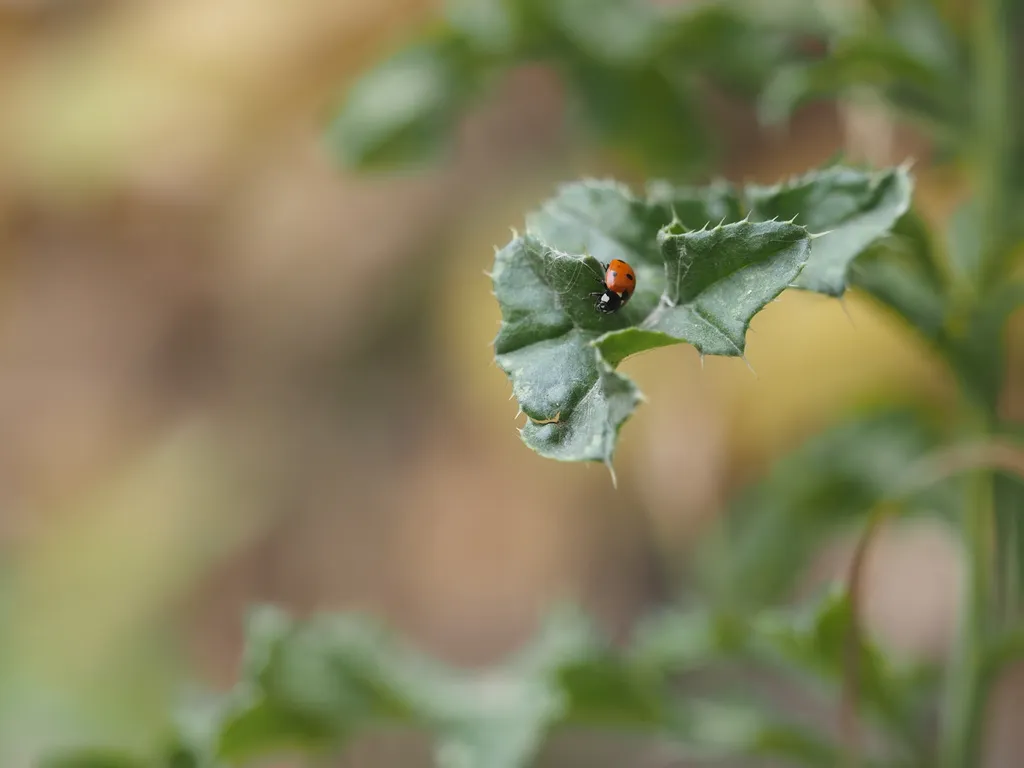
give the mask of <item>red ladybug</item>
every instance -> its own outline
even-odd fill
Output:
[[[635,273],[630,265],[624,261],[614,258],[605,269],[604,282],[605,290],[601,292],[594,292],[589,295],[598,297],[595,306],[598,312],[608,314],[614,313],[626,304],[635,291],[636,281]]]

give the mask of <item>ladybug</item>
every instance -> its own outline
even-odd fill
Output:
[[[604,291],[591,293],[591,297],[598,297],[595,306],[598,312],[609,314],[616,312],[626,304],[635,291],[636,281],[635,273],[630,265],[624,261],[614,258],[605,268],[603,283],[605,287]]]

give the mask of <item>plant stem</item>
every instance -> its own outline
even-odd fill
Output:
[[[982,265],[981,288],[997,279],[1007,248],[1007,235],[1012,219],[1008,191],[1012,184],[1012,131],[1013,109],[1011,94],[1011,0],[979,0],[974,5],[973,41],[974,73],[973,81],[974,101],[973,107],[975,151],[978,173],[978,197],[982,219],[980,228]]]
[[[948,679],[942,755],[943,765],[949,768],[969,768],[980,764],[983,718],[986,696],[983,663],[992,608],[992,574],[991,569],[993,541],[992,472],[988,470],[979,470],[971,474],[967,484],[967,497],[962,518],[964,542],[966,582],[959,634],[950,665],[951,671]]]
[[[980,469],[969,477],[962,519],[966,582],[957,643],[951,660],[942,741],[942,764],[950,768],[969,768],[982,764],[982,739],[988,684],[984,662],[995,612],[993,568],[996,533],[993,499],[994,472]],[[986,287],[1000,279],[1008,243],[1010,222],[1011,124],[1013,106],[1010,94],[1010,5],[1013,0],[978,0],[973,7],[974,102],[973,107],[975,152],[978,174],[978,198],[981,215],[981,265],[976,296],[984,296]],[[975,433],[982,437],[990,435],[997,415],[965,402],[964,411],[975,424]]]

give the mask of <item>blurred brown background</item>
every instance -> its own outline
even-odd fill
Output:
[[[516,405],[488,347],[500,318],[484,272],[525,211],[566,178],[610,174],[636,181],[634,172],[578,141],[564,123],[559,83],[543,69],[518,71],[464,122],[452,161],[411,175],[357,176],[339,168],[321,143],[324,116],[345,84],[385,48],[436,10],[415,0],[251,4],[250,0],[152,2],[0,0],[0,504],[15,676],[26,690],[69,690],[90,701],[103,689],[102,722],[144,716],[142,692],[156,705],[169,679],[182,672],[222,688],[234,680],[245,606],[269,599],[301,615],[315,609],[360,610],[382,617],[431,652],[462,664],[492,661],[527,639],[544,609],[560,598],[579,600],[614,633],[668,596],[691,541],[739,485],[848,406],[902,391],[942,401],[952,387],[939,366],[889,318],[853,294],[840,303],[789,292],[754,321],[747,354],[756,376],[739,360],[700,360],[688,347],[657,351],[625,364],[650,399],[622,432],[616,493],[603,467],[560,464],[534,456],[517,438]],[[838,148],[878,164],[917,157],[918,205],[927,217],[942,221],[963,194],[957,173],[928,166],[928,146],[878,113],[809,108],[785,135],[760,135],[749,107],[724,102],[716,116],[729,143],[726,177],[769,182],[827,159]],[[866,611],[875,627],[905,649],[934,654],[944,651],[957,585],[952,546],[940,529],[917,524],[893,530],[873,554]],[[814,570],[816,579],[840,573],[847,545],[839,541]]]

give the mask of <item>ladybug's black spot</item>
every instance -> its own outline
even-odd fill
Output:
[[[634,275],[630,273],[627,273],[625,278],[631,281],[634,281]]]

